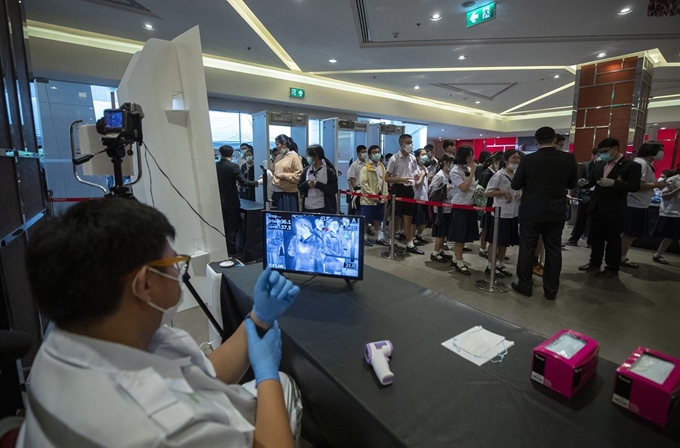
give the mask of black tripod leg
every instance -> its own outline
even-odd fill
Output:
[[[226,341],[226,337],[224,331],[208,308],[204,301],[200,297],[194,287],[190,284],[188,273],[186,273],[183,279],[185,284],[200,307],[204,313],[208,318],[210,322],[221,338],[222,342]]]

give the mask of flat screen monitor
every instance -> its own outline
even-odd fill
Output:
[[[275,211],[265,211],[262,213],[264,234],[263,243],[264,253],[263,264],[279,271],[327,276],[359,280],[363,280],[364,243],[364,217],[341,215]]]

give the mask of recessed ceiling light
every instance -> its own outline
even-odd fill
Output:
[[[442,15],[438,13],[434,13],[430,18],[431,21],[437,21],[441,19],[442,17]]]
[[[620,15],[626,15],[632,12],[633,10],[632,8],[628,7],[625,8],[621,10],[616,14]]]
[[[413,88],[417,90],[420,89],[420,86],[417,85]]]
[[[151,24],[148,23],[143,25],[143,28],[147,30],[155,30],[155,27]]]
[[[334,59],[329,59],[329,62],[331,63],[335,63],[338,61]]]
[[[598,58],[603,58],[607,56],[607,53],[603,52],[602,52],[598,54],[597,55]]]
[[[483,136],[483,134],[478,134],[481,136]]]
[[[666,127],[661,127],[660,130],[666,130]]]
[[[658,126],[658,123],[654,123],[656,124],[653,124],[653,126]]]
[[[466,56],[465,55],[461,55],[457,58],[460,60],[465,60],[466,58]]]
[[[442,129],[442,132],[444,132],[444,129]]]
[[[51,86],[50,89],[56,90],[58,88],[55,86]]]
[[[559,73],[558,75],[557,73],[555,76],[554,74],[554,79],[559,79],[560,77]]]
[[[463,7],[468,8],[476,6],[477,3],[474,1],[467,1],[462,4]]]
[[[480,101],[475,101],[475,104],[479,104],[482,102]]]

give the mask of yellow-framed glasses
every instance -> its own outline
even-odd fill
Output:
[[[145,264],[151,267],[166,267],[173,266],[180,274],[182,276],[187,272],[190,264],[191,256],[187,255],[177,255],[173,257],[166,257]]]

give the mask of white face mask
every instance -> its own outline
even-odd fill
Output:
[[[663,159],[664,155],[664,151],[662,150],[661,150],[654,156],[654,160],[657,161],[661,161]]]
[[[405,145],[404,147],[404,151],[407,153],[411,153],[413,149],[413,145],[411,144],[409,145]]]
[[[510,170],[515,171],[518,167],[519,164],[515,163],[510,163],[509,162],[508,167]]]
[[[146,304],[155,309],[162,312],[163,314],[159,327],[170,324],[173,318],[176,314],[183,301],[184,286],[182,282],[182,275],[175,277],[160,271],[149,266],[149,270],[158,275],[177,281],[180,285],[180,294],[177,303],[169,308],[165,309],[149,301],[147,301],[137,294],[136,287],[137,279],[141,271],[138,272],[133,281],[132,286],[132,290],[134,295],[144,301]]]
[[[362,152],[360,153],[359,154],[359,158],[362,160],[366,160],[367,154],[366,152]]]

